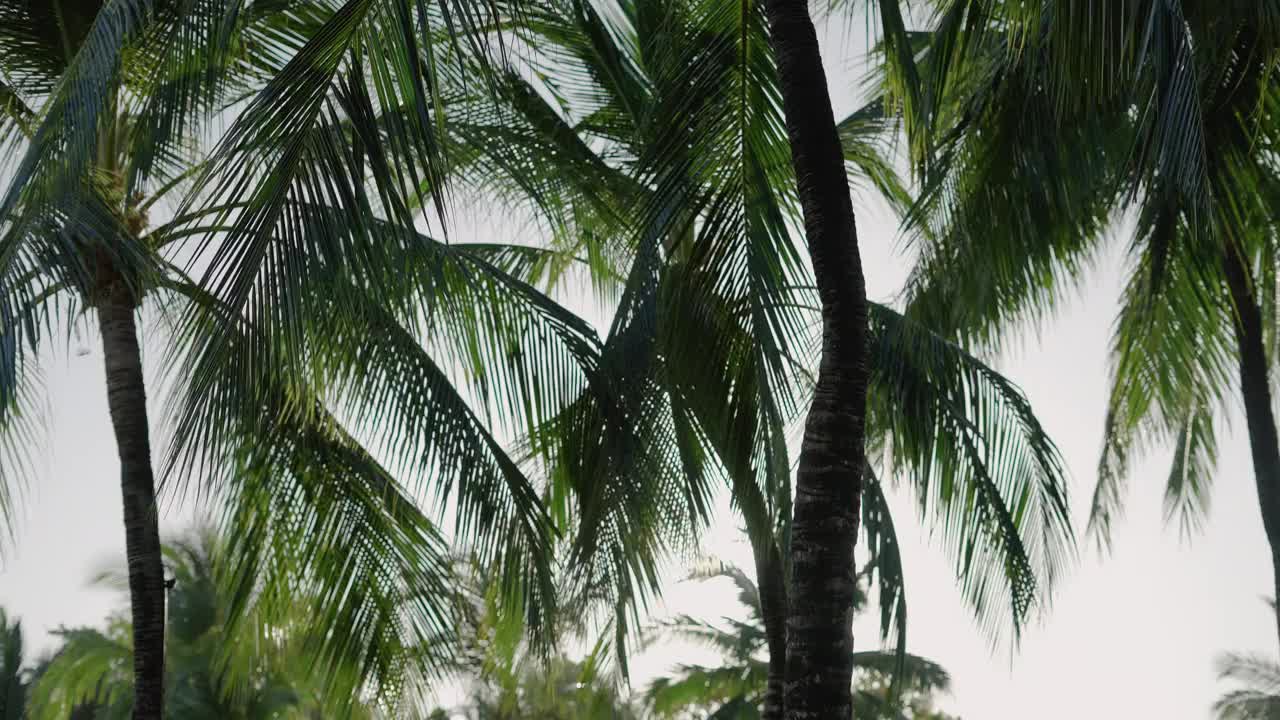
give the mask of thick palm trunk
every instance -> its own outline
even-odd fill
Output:
[[[133,295],[118,278],[107,286],[98,304],[99,325],[103,341],[109,407],[120,459],[134,651],[135,694],[133,716],[137,720],[161,719],[163,703],[165,592],[154,481],[151,463],[146,399],[139,346],[135,324]]]
[[[851,716],[852,635],[851,626],[855,589],[854,548],[858,527],[867,372],[866,347],[867,312],[864,283],[843,159],[814,26],[805,0],[768,0],[766,7],[779,76],[808,249],[821,302],[823,341],[818,379],[803,438],[796,483],[792,535],[785,692],[786,717],[795,720],[823,718],[846,720]]]
[[[782,720],[784,716],[784,695],[786,664],[786,625],[787,605],[786,588],[781,555],[777,543],[770,540],[765,547],[754,547],[759,543],[753,542],[757,582],[768,652],[767,683],[761,716],[762,720]]]
[[[1273,570],[1274,593],[1280,599],[1280,443],[1273,409],[1261,311],[1252,289],[1253,284],[1248,269],[1236,250],[1229,248],[1224,257],[1224,272],[1235,310],[1235,326],[1239,351],[1240,378],[1258,497],[1265,531],[1270,547]],[[1280,638],[1280,609],[1277,613],[1277,633]]]

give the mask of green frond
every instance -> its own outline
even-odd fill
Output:
[[[64,629],[57,632],[64,644],[44,670],[31,695],[31,715],[34,720],[58,720],[69,717],[73,709],[82,704],[91,704],[104,709],[108,717],[125,717],[132,705],[131,679],[132,655],[128,625],[122,620],[115,620],[105,632],[86,628]]]
[[[1055,119],[1050,107],[1052,100],[1033,79],[1010,74],[1023,68],[995,67],[969,96],[957,122],[939,144],[937,157],[904,224],[921,257],[906,285],[909,314],[941,335],[992,344],[998,332],[1045,319],[1088,270],[1117,203],[1117,181],[1129,148],[1122,123],[1103,114],[1094,117]],[[965,267],[982,267],[981,273],[956,272]],[[1087,154],[1071,151],[1079,146],[1095,149]]]
[[[454,513],[454,533],[493,564],[503,564],[512,600],[530,613],[530,627],[537,627],[537,597],[552,602],[547,582],[551,528],[534,483],[502,447],[494,426],[529,435],[583,392],[599,351],[592,329],[533,289],[461,246],[449,246],[369,216],[350,229],[341,210],[302,204],[288,208],[297,231],[280,242],[279,254],[299,253],[287,259],[273,254],[254,281],[248,317],[258,318],[251,333],[223,325],[231,316],[218,314],[198,333],[183,375],[190,384],[175,424],[174,470],[205,462],[202,447],[217,440],[226,406],[256,414],[261,390],[260,368],[271,368],[279,377],[282,406],[308,422],[315,409],[302,397],[317,396],[375,449],[398,477],[411,478],[415,493]],[[551,449],[533,443],[534,459],[547,457]],[[330,247],[318,248],[309,238],[328,238]],[[219,381],[225,371],[235,380]]]
[[[40,81],[54,83],[43,91],[49,95],[41,108],[38,123],[0,201],[0,217],[4,218],[6,237],[26,235],[35,224],[44,223],[57,208],[84,204],[90,169],[99,156],[105,136],[112,132],[119,96],[118,84],[122,71],[122,59],[129,46],[145,32],[156,17],[154,0],[109,0],[69,6],[61,4],[41,10],[33,6],[9,8],[8,29],[0,34],[0,44],[16,41],[25,49],[43,48],[43,57],[32,51],[16,62],[29,61],[26,78],[42,71],[48,73]],[[55,61],[54,41],[63,58]]]
[[[932,661],[916,655],[907,654],[901,659],[896,652],[872,651],[860,651],[853,654],[855,672],[870,672],[885,677],[897,677],[907,689],[919,692],[947,692],[950,687],[950,675],[945,669]]]
[[[420,644],[448,629],[438,605],[450,597],[437,531],[395,481],[339,424],[309,385],[280,385],[260,367],[270,367],[278,348],[259,336],[238,328],[239,338],[224,337],[238,362],[230,366],[181,365],[209,381],[210,395],[181,395],[169,468],[190,477],[208,478],[227,504],[225,523],[235,541],[237,602],[288,604],[300,582],[317,604],[317,653],[329,662],[324,683],[331,697],[352,698],[351,689],[374,681],[381,696],[398,697],[409,659],[427,656]],[[328,337],[330,353],[306,350],[320,381],[332,390],[337,404],[371,431],[403,472],[415,474],[419,497],[434,496],[439,507],[456,506],[458,537],[474,544],[510,580],[503,590],[513,613],[529,606],[530,622],[536,626],[539,597],[551,600],[536,580],[548,535],[533,489],[414,337],[363,295],[335,283],[309,328],[316,338]],[[419,387],[418,394],[403,395],[404,387]],[[514,501],[504,494],[515,483]],[[440,672],[439,664],[420,671]],[[371,346],[368,337],[383,338]]]
[[[1115,328],[1112,346],[1112,379],[1103,449],[1088,531],[1102,549],[1110,546],[1111,528],[1122,510],[1123,490],[1132,456],[1158,444],[1173,443],[1175,452],[1166,489],[1166,518],[1177,519],[1184,534],[1196,531],[1208,511],[1208,494],[1216,459],[1215,416],[1225,411],[1226,391],[1234,385],[1237,352],[1230,307],[1226,304],[1219,261],[1214,247],[1198,240],[1194,230],[1161,205],[1149,208],[1140,218],[1133,250],[1137,256]]]
[[[30,689],[30,682],[25,662],[22,626],[20,621],[9,622],[9,618],[4,611],[0,608],[0,717],[4,720],[22,720],[26,711]]]
[[[901,663],[906,663],[907,629],[907,611],[906,592],[900,547],[883,488],[875,471],[868,465],[864,472],[861,502],[861,522],[866,541],[869,560],[863,572],[875,577],[879,607],[881,639],[895,645],[895,654]]]
[[[1034,605],[1046,605],[1052,590],[1074,555],[1074,535],[1070,524],[1065,467],[1057,449],[1040,425],[1024,395],[1006,379],[966,352],[885,307],[872,304],[871,363],[868,410],[869,441],[885,455],[886,466],[910,485],[918,496],[921,512],[936,519],[931,528],[953,559],[962,590],[985,631],[997,641],[1003,619],[1011,622],[1016,638]]]
[[[896,120],[885,112],[885,98],[877,97],[839,122],[837,127],[846,163],[850,170],[850,186],[856,188],[864,180],[900,215],[906,215],[912,203],[912,195],[906,183],[899,175],[894,165],[893,143],[896,136]]]
[[[678,415],[662,385],[654,340],[657,328],[657,259],[651,254],[634,264],[621,305],[601,353],[599,368],[588,391],[545,429],[559,444],[551,477],[552,495],[559,502],[550,509],[555,517],[577,521],[572,563],[582,568],[588,577],[606,578],[619,609],[614,650],[623,660],[630,624],[627,619],[658,585],[657,564],[663,554],[687,541],[707,519],[707,479],[701,466],[689,463],[688,447],[679,437]]]
[[[56,274],[43,272],[49,267],[49,259],[33,248],[37,243],[23,243],[10,257],[6,272],[0,272],[0,558],[16,532],[19,505],[35,467],[32,462],[43,441],[41,377],[38,352],[54,334],[54,323],[73,316],[77,306],[73,295],[63,292],[66,285]],[[44,233],[42,240],[49,240],[50,235],[66,236],[59,232]]]
[[[129,97],[127,137],[119,150],[124,154],[121,164],[127,169],[127,193],[139,192],[152,178],[165,182],[188,171],[207,123],[235,97],[254,85],[252,61],[257,53],[286,51],[302,39],[290,36],[288,25],[279,17],[290,11],[287,3],[240,0],[173,0],[157,4],[154,20],[129,56],[120,80]],[[264,31],[273,34],[271,43],[255,42]]]
[[[335,425],[304,427],[279,417],[271,449],[257,449],[257,440],[246,441],[223,483],[225,499],[222,521],[230,564],[224,580],[232,602],[230,618],[269,618],[307,608],[309,629],[301,641],[316,682],[334,708],[346,709],[366,690],[387,704],[420,690],[419,681],[444,671],[440,665],[419,666],[416,661],[442,649],[429,646],[450,631],[451,578],[442,538],[391,476]],[[291,444],[275,439],[280,436],[292,437]],[[269,633],[269,625],[254,630]]]
[[[647,702],[658,717],[680,717],[682,713],[698,710],[711,713],[707,717],[715,717],[716,708],[739,701],[743,705],[758,704],[760,698],[756,695],[764,687],[766,669],[762,663],[754,663],[746,666],[729,666],[717,668],[710,668],[694,665],[683,665],[677,668],[674,677],[657,679],[645,692]],[[742,715],[721,712],[721,716],[737,718]]]
[[[1280,666],[1272,659],[1256,656],[1225,654],[1217,662],[1219,679],[1231,681],[1244,686],[1226,693],[1214,703],[1213,710],[1218,720],[1269,720],[1280,715]]]

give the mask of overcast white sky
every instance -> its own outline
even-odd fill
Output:
[[[1047,622],[1027,632],[1018,653],[992,652],[963,607],[946,559],[931,545],[906,496],[893,499],[908,578],[911,651],[935,659],[952,672],[955,690],[943,706],[969,720],[1116,718],[1204,719],[1221,687],[1214,681],[1213,657],[1224,650],[1275,653],[1275,627],[1261,598],[1271,592],[1270,566],[1255,495],[1242,416],[1232,412],[1233,433],[1223,439],[1211,514],[1204,533],[1185,543],[1161,522],[1161,497],[1169,452],[1157,452],[1134,468],[1128,514],[1116,533],[1116,552],[1105,560],[1083,547],[1080,564],[1063,583]],[[24,503],[16,542],[7,544],[0,560],[0,606],[21,618],[35,648],[52,646],[48,632],[59,625],[96,624],[118,601],[111,594],[86,588],[90,574],[123,551],[117,462],[106,408],[101,351],[92,335],[71,345],[88,349],[88,355],[60,351],[45,357],[45,381],[49,400],[47,448]],[[1082,530],[1093,482],[1105,402],[1108,340],[1125,263],[1119,251],[1101,259],[1090,283],[1038,337],[1023,338],[1019,349],[994,363],[1025,389],[1042,421],[1063,450],[1072,476],[1074,518]],[[859,232],[870,296],[881,301],[893,298],[909,268],[909,257],[899,252],[895,221],[875,203],[859,197]],[[738,611],[728,583],[679,583],[675,572],[661,612],[683,612],[712,617]],[[857,71],[841,58],[859,54],[865,46],[831,39],[823,46],[838,114],[855,107]],[[636,659],[632,667],[641,684],[675,662],[709,662],[714,658],[688,648],[657,648]],[[709,536],[706,550],[749,567],[749,554],[739,540],[736,520],[723,505],[722,519]],[[875,621],[869,617],[856,627],[856,641],[864,648],[876,642]],[[165,516],[168,530],[181,525],[190,511],[172,507]]]

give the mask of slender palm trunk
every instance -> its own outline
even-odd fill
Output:
[[[795,720],[823,718],[846,720],[851,717],[852,636],[851,627],[855,589],[854,548],[858,527],[867,372],[866,359],[867,312],[864,282],[842,153],[814,27],[805,0],[768,0],[766,7],[773,50],[777,60],[783,103],[810,258],[821,302],[823,339],[818,379],[803,438],[796,483],[792,535],[785,692],[786,717]]]
[[[109,407],[120,460],[129,585],[131,598],[135,685],[133,716],[135,720],[161,719],[163,708],[165,593],[155,489],[151,463],[146,398],[134,313],[136,304],[132,292],[116,277],[108,283],[98,304],[99,325],[103,341]]]
[[[786,628],[787,606],[786,588],[781,555],[777,543],[770,540],[765,547],[754,547],[759,544],[753,541],[753,550],[761,609],[761,615],[764,625],[768,652],[767,683],[761,716],[762,720],[782,720],[784,716],[784,695],[786,664]]]
[[[1239,351],[1240,378],[1258,497],[1266,536],[1270,546],[1276,597],[1280,597],[1280,443],[1273,409],[1261,311],[1252,289],[1253,285],[1247,266],[1234,248],[1229,248],[1224,256],[1224,272],[1235,310],[1235,327]],[[1280,609],[1277,613],[1277,633],[1280,638]]]

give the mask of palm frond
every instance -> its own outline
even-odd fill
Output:
[[[1218,720],[1268,720],[1280,716],[1280,665],[1266,657],[1232,654],[1224,654],[1217,662],[1219,679],[1233,681],[1245,687],[1226,692],[1214,705],[1213,710]]]
[[[56,633],[62,638],[63,646],[45,668],[31,695],[31,714],[34,720],[52,720],[69,717],[77,706],[89,704],[106,709],[121,718],[132,706],[131,678],[132,656],[127,623],[118,619],[104,632],[86,628],[62,629]]]
[[[251,317],[287,317],[296,335],[274,323],[255,325],[252,334],[215,323],[187,357],[191,387],[178,411],[171,468],[176,471],[221,455],[201,448],[216,445],[223,421],[219,407],[255,408],[261,392],[257,368],[279,368],[286,406],[304,420],[316,410],[307,402],[293,400],[294,391],[320,397],[341,416],[352,418],[356,434],[369,439],[398,476],[414,476],[414,487],[455,511],[455,532],[494,565],[503,564],[512,595],[537,627],[536,592],[545,602],[555,600],[547,587],[550,529],[537,489],[495,436],[495,416],[510,430],[529,434],[581,393],[598,354],[592,329],[538,292],[475,255],[415,233],[407,235],[388,222],[365,217],[361,231],[341,230],[342,213],[325,207],[301,206],[289,210],[309,237],[324,234],[339,241],[334,250],[360,262],[354,267],[332,263],[343,255],[310,256],[302,266],[272,261],[264,271],[260,286],[269,293],[281,283],[302,280],[310,290],[296,294],[294,308],[262,307],[256,297]],[[378,242],[362,251],[347,243],[357,231],[367,233]],[[535,458],[551,451],[534,444]]]
[[[1087,269],[1115,207],[1132,146],[1127,115],[1104,104],[1075,112],[1061,106],[1050,77],[1058,71],[1043,54],[1022,46],[1021,21],[998,22],[1014,9],[979,2],[954,4],[938,19],[936,32],[924,61],[934,109],[928,161],[920,193],[904,223],[921,256],[906,287],[911,315],[943,336],[993,343],[997,332],[1014,324],[1043,320]],[[983,267],[960,283],[955,267]],[[1090,147],[1091,153],[1072,152],[1077,147]]]
[[[1125,294],[1114,334],[1112,354],[1112,383],[1103,449],[1088,530],[1102,549],[1109,546],[1112,526],[1122,510],[1124,484],[1131,456],[1160,441],[1173,441],[1175,453],[1166,491],[1166,518],[1178,519],[1183,533],[1191,533],[1201,525],[1208,510],[1208,490],[1216,458],[1215,417],[1225,409],[1225,391],[1234,384],[1236,348],[1230,309],[1224,302],[1219,264],[1212,247],[1196,240],[1195,231],[1162,204],[1153,206],[1140,218],[1134,244],[1135,268]]]
[[[316,653],[331,662],[326,681],[331,696],[353,698],[349,690],[375,680],[381,694],[396,698],[404,689],[407,658],[431,656],[423,644],[446,635],[449,624],[440,604],[451,598],[439,533],[390,473],[363,448],[326,407],[316,386],[278,383],[275,375],[259,371],[258,361],[269,365],[278,349],[241,324],[238,337],[227,337],[238,363],[201,370],[214,394],[181,397],[170,465],[222,488],[227,531],[234,540],[236,599],[243,605],[259,601],[287,605],[299,586],[320,603]],[[384,422],[400,431],[381,435],[401,471],[413,472],[441,505],[456,497],[458,536],[472,542],[509,582],[504,588],[514,613],[527,608],[536,625],[541,600],[551,602],[535,568],[545,565],[547,530],[534,490],[417,341],[376,304],[351,302],[360,295],[335,284],[327,303],[343,297],[344,308],[328,307],[329,316],[317,313],[310,328],[329,339],[330,354],[314,353],[320,387],[352,388],[354,368],[371,369],[360,394],[339,392],[337,400],[366,428]],[[403,396],[404,387],[417,387],[420,392]],[[370,346],[368,337],[383,338]]]
[[[82,204],[90,168],[97,158],[104,133],[109,133],[114,125],[123,57],[128,47],[156,21],[154,0],[108,0],[100,5],[92,2],[77,8],[9,8],[15,14],[6,39],[46,46],[52,45],[49,35],[55,32],[64,61],[49,63],[51,52],[28,68],[33,72],[40,70],[53,71],[44,78],[57,80],[40,112],[40,119],[0,201],[0,217],[4,218],[6,238],[29,233],[33,224],[46,222],[59,205],[73,207]],[[75,25],[78,43],[72,46],[68,23]]]
[[[647,702],[659,717],[679,717],[680,713],[698,709],[715,713],[715,708],[728,704],[748,706],[757,702],[756,691],[764,686],[765,667],[760,662],[741,667],[732,666],[713,668],[691,665],[680,666],[672,678],[661,678],[652,683],[645,693]],[[740,717],[740,715],[721,711],[720,717]]]
[[[886,465],[908,481],[918,495],[921,512],[937,516],[933,530],[955,562],[957,578],[982,627],[997,641],[1002,618],[1011,622],[1016,638],[1033,605],[1046,604],[1052,590],[1074,553],[1074,537],[1069,518],[1065,467],[1056,448],[1041,426],[1024,395],[1012,383],[969,354],[883,306],[873,305],[868,423],[874,445],[885,455]]]
[[[950,687],[950,674],[935,662],[919,656],[907,654],[903,660],[896,652],[870,651],[861,651],[853,653],[854,671],[873,672],[885,677],[896,677],[910,690],[927,693],[948,691]]]
[[[896,655],[902,663],[906,663],[907,631],[907,607],[905,582],[900,547],[883,488],[875,471],[868,465],[864,472],[861,502],[861,519],[870,561],[864,572],[874,577],[878,593],[881,639],[892,643],[896,649]]]

